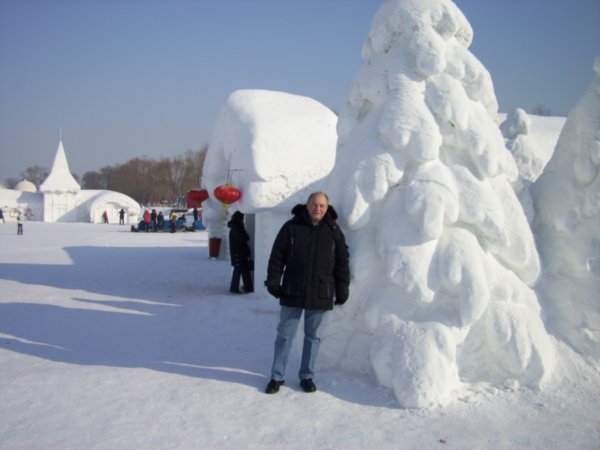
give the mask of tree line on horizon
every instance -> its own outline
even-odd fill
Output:
[[[104,190],[110,190],[128,195],[141,204],[146,205],[165,203],[172,205],[185,198],[186,193],[191,189],[199,187],[201,183],[201,175],[208,147],[206,143],[200,150],[195,151],[188,149],[183,154],[168,158],[164,157],[157,160],[146,157],[138,157],[131,159],[124,163],[104,167],[96,171],[86,171],[81,178],[77,174],[72,174],[82,189],[91,190],[95,189]],[[49,169],[35,165],[28,168],[20,174],[22,179],[32,182],[38,190],[49,174]],[[14,188],[20,180],[9,178],[6,182],[6,187],[10,189]]]
[[[166,202],[172,204],[183,198],[188,190],[201,186],[201,176],[208,145],[204,144],[199,150],[195,151],[189,149],[181,155],[170,158],[161,158],[157,160],[145,157],[136,157],[124,163],[111,166],[106,166],[97,171],[86,171],[81,178],[77,174],[71,173],[82,189],[98,189],[109,190],[124,193],[144,205]],[[22,179],[32,182],[38,189],[48,176],[49,169],[35,165],[20,173],[20,179],[7,178],[4,184],[6,188],[13,189]],[[541,116],[552,116],[552,111],[547,105],[539,104],[531,109],[530,114]]]

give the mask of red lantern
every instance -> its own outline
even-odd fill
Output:
[[[200,207],[202,202],[209,198],[208,190],[204,189],[193,189],[188,191],[186,195],[186,204],[187,208]]]
[[[225,206],[226,206],[240,199],[241,195],[241,192],[230,184],[231,183],[227,183],[214,189],[214,196]]]

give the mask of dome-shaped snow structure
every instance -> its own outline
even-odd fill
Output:
[[[18,191],[25,192],[29,192],[33,193],[37,192],[37,189],[35,185],[31,182],[25,179],[24,179],[18,183],[17,184],[14,189]]]

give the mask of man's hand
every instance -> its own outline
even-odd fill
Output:
[[[281,293],[280,286],[277,284],[269,284],[265,283],[268,291],[272,296],[276,298],[280,298]]]
[[[334,304],[337,305],[343,305],[347,300],[349,296],[349,290],[346,288],[338,288],[336,292],[336,296]]]

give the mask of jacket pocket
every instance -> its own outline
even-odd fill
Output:
[[[285,272],[283,277],[282,284],[282,295],[290,297],[303,297],[305,292],[302,277],[294,273]]]
[[[335,282],[333,276],[325,274],[321,274],[319,277],[319,287],[318,294],[319,298],[324,298],[329,299],[333,298],[335,290]]]

